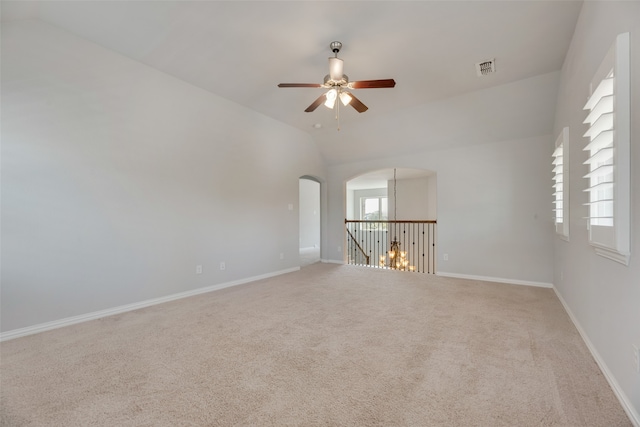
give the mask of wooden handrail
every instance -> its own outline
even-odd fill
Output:
[[[355,220],[345,219],[345,228],[348,235],[345,242],[348,247],[348,253],[347,262],[355,265],[364,265],[365,258],[368,267],[396,269],[435,274],[436,270],[436,237],[437,220],[433,219],[427,220]],[[396,262],[392,267],[390,259],[394,258],[396,252],[402,257],[402,266]]]
[[[362,254],[366,259],[367,266],[368,265],[370,265],[370,258],[365,252],[352,234],[347,228],[346,230],[347,232]]]

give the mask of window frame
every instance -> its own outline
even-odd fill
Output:
[[[555,143],[555,149],[552,156],[554,160],[552,161],[553,171],[552,169],[554,183],[553,186],[554,221],[556,234],[563,240],[569,241],[569,210],[570,206],[569,201],[569,127],[564,127],[557,139]]]
[[[387,215],[388,213],[388,196],[360,196],[359,204],[360,208],[360,220],[365,220],[365,204],[367,199],[378,199],[378,210],[381,214],[381,217],[383,212],[382,205],[382,199],[387,200]],[[361,230],[371,230],[378,229],[378,225],[367,223],[361,223]],[[379,218],[380,221],[388,221],[388,214],[386,219]],[[387,224],[383,224],[382,227],[383,230],[387,229]]]
[[[630,254],[630,67],[629,32],[618,35],[591,82],[589,98],[583,110],[590,110],[584,122],[590,127],[583,136],[589,139],[584,150],[589,152],[589,158],[584,163],[589,167],[589,173],[583,177],[588,179],[589,185],[585,191],[589,195],[587,225],[589,241],[597,254],[628,266]],[[609,122],[602,130],[598,128],[598,119]],[[597,141],[598,137],[609,131],[611,127],[611,131],[602,143]],[[603,104],[607,97],[610,105],[603,109],[599,105]],[[608,85],[612,86],[609,92],[604,90]],[[598,156],[606,160],[601,161]],[[605,208],[607,212],[603,215]]]

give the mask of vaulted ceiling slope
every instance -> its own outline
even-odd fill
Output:
[[[344,70],[351,80],[394,78],[398,84],[392,89],[363,89],[356,91],[357,97],[371,108],[361,115],[352,109],[340,109],[341,129],[355,129],[383,117],[398,116],[407,109],[423,108],[427,104],[511,83],[560,70],[572,36],[582,1],[350,1],[346,2],[286,1],[90,1],[2,2],[2,20],[37,18],[278,120],[311,133],[320,142],[337,141],[335,113],[323,107],[307,114],[303,110],[323,92],[317,88],[277,88],[279,82],[321,83],[328,71],[329,43],[337,39],[344,44],[339,56],[344,60]],[[477,77],[475,64],[493,58],[496,63],[496,74]],[[323,150],[330,162],[350,160],[334,158],[328,150]]]

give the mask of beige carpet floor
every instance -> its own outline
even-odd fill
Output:
[[[317,262],[321,262],[321,255],[320,257],[321,252],[319,247],[313,247],[309,248],[299,248],[299,255],[300,267],[304,267]]]
[[[314,264],[294,273],[1,343],[1,424],[7,426],[612,426],[631,426],[624,412],[553,291],[554,290],[339,265]]]

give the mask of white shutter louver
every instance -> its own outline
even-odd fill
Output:
[[[588,158],[584,163],[589,169],[584,177],[589,181],[585,191],[588,195],[588,226],[590,243],[598,254],[624,264],[628,266],[630,251],[630,80],[629,33],[619,35],[604,59],[591,83],[593,90],[583,109],[588,111],[584,123],[589,126],[583,136],[589,140],[583,151],[588,152]]]
[[[589,225],[613,226],[614,172],[614,142],[613,138],[614,126],[614,106],[613,102],[614,84],[613,70],[611,70],[598,86],[589,99],[584,108],[590,112],[584,122],[590,126],[583,136],[589,138],[589,142],[584,150],[589,152],[589,157],[585,163],[589,166],[589,173],[584,177],[589,179],[589,186],[586,190],[589,194]]]
[[[552,164],[553,168],[552,171],[553,175],[554,221],[557,234],[563,239],[568,240],[569,232],[568,207],[568,158],[569,128],[565,127],[559,136],[556,141],[556,147],[552,155],[553,159]]]

